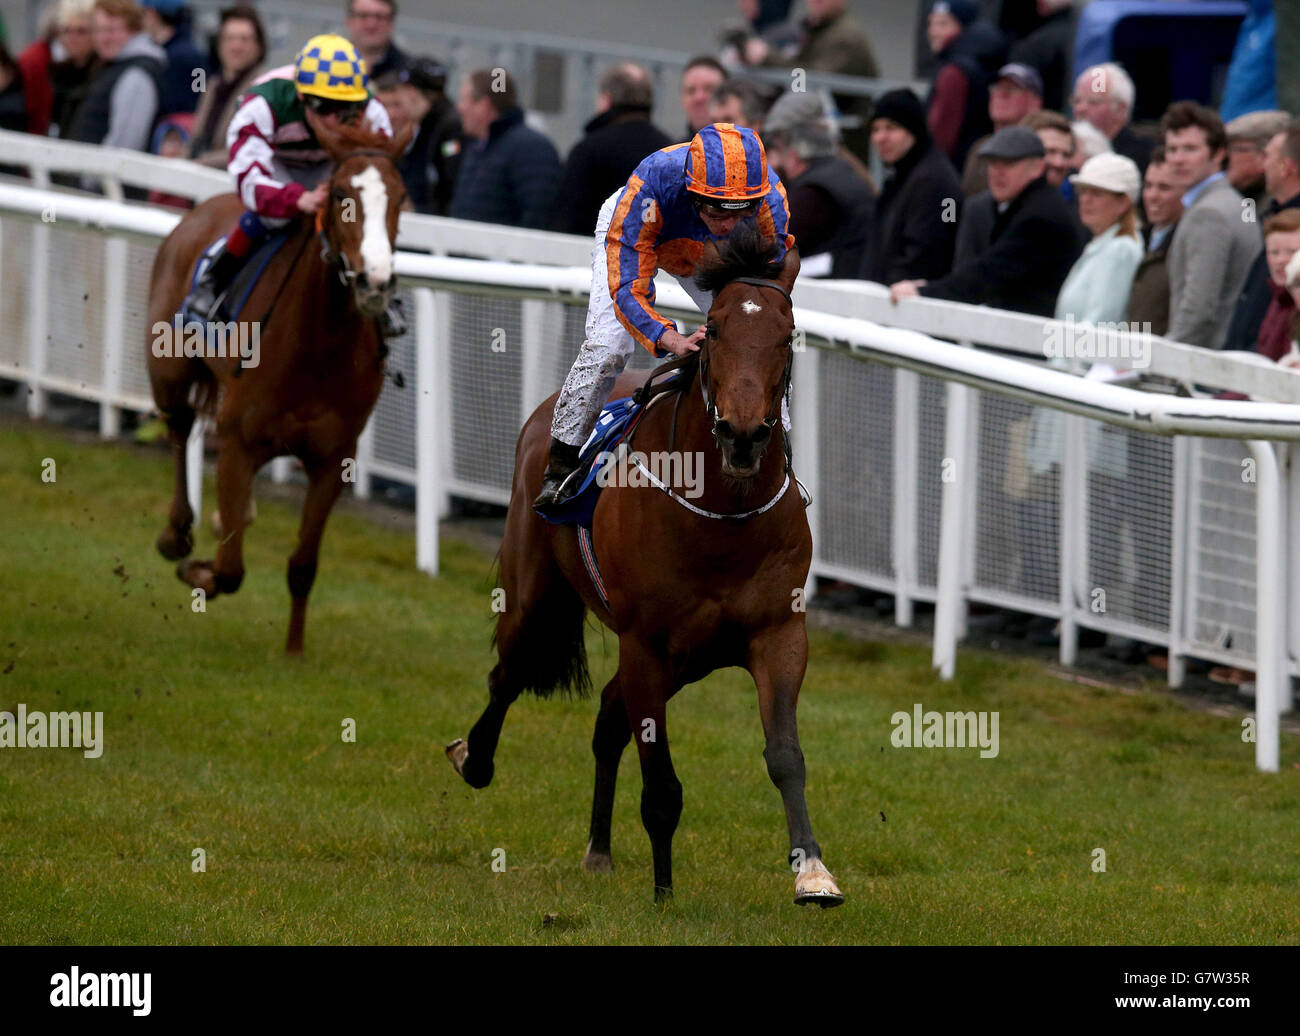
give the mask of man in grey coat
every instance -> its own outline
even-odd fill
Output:
[[[1172,103],[1161,122],[1169,168],[1182,191],[1183,214],[1169,251],[1170,321],[1168,339],[1217,350],[1224,341],[1236,299],[1262,245],[1252,209],[1243,204],[1242,195],[1229,183],[1223,170],[1227,141],[1224,123],[1215,111],[1190,101]]]

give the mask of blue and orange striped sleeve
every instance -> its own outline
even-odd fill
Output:
[[[787,250],[795,245],[795,238],[788,233],[789,215],[788,200],[784,186],[774,171],[769,174],[770,190],[756,216],[760,231],[766,237],[775,237],[781,246],[775,260],[781,263]]]
[[[658,266],[657,244],[663,227],[663,217],[658,202],[641,177],[633,173],[615,208],[606,237],[606,255],[610,294],[617,318],[637,342],[653,353],[664,330],[676,325],[654,311],[655,292],[654,279]]]

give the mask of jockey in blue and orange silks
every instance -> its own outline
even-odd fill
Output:
[[[674,276],[705,315],[713,302],[711,294],[700,290],[693,281],[707,239],[726,237],[740,220],[754,218],[764,236],[776,239],[780,246],[775,261],[780,263],[795,240],[787,232],[789,216],[785,190],[775,172],[769,169],[761,140],[751,129],[720,123],[704,127],[688,144],[672,145],[650,155],[637,166],[626,184],[604,202],[597,221],[592,259],[593,276],[584,344],[562,387],[554,412],[549,462],[535,507],[547,507],[561,500],[564,481],[578,466],[580,447],[584,444],[630,355],[639,344],[657,355],[682,355],[699,350],[703,326],[684,337],[672,322],[656,312],[654,278],[660,268]],[[789,427],[783,404],[783,423]]]

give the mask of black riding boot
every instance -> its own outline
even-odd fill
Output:
[[[229,253],[223,246],[217,255],[208,265],[196,284],[192,293],[183,305],[184,311],[201,320],[220,320],[221,314],[215,312],[219,299],[243,264],[244,260]]]
[[[533,503],[534,509],[551,507],[562,501],[561,490],[566,479],[579,465],[579,447],[572,446],[552,437],[548,464],[540,493]]]

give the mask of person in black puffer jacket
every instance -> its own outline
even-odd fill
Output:
[[[959,169],[963,168],[969,149],[974,141],[992,132],[993,127],[988,114],[989,87],[1007,56],[1007,41],[1001,32],[989,23],[976,20],[979,10],[976,0],[934,0],[930,9],[927,30],[931,47],[937,59],[927,111],[927,123],[936,144]]]
[[[950,271],[962,201],[959,179],[953,165],[931,141],[920,100],[908,89],[890,91],[876,100],[871,123],[871,143],[886,165],[887,175],[878,198],[862,278],[888,285],[902,280],[939,278]]]
[[[645,157],[669,145],[673,141],[651,122],[650,114],[653,106],[653,83],[646,70],[632,63],[620,63],[602,73],[598,90],[598,114],[586,124],[584,137],[574,145],[567,159],[552,229],[562,232],[590,236],[594,231],[601,206],[611,193],[625,185],[630,175]]]
[[[549,226],[562,169],[556,148],[544,135],[524,124],[524,111],[517,105],[514,80],[502,71],[483,68],[471,72],[461,80],[458,108],[467,144],[462,153],[460,170],[448,213],[450,217],[542,230]]]

